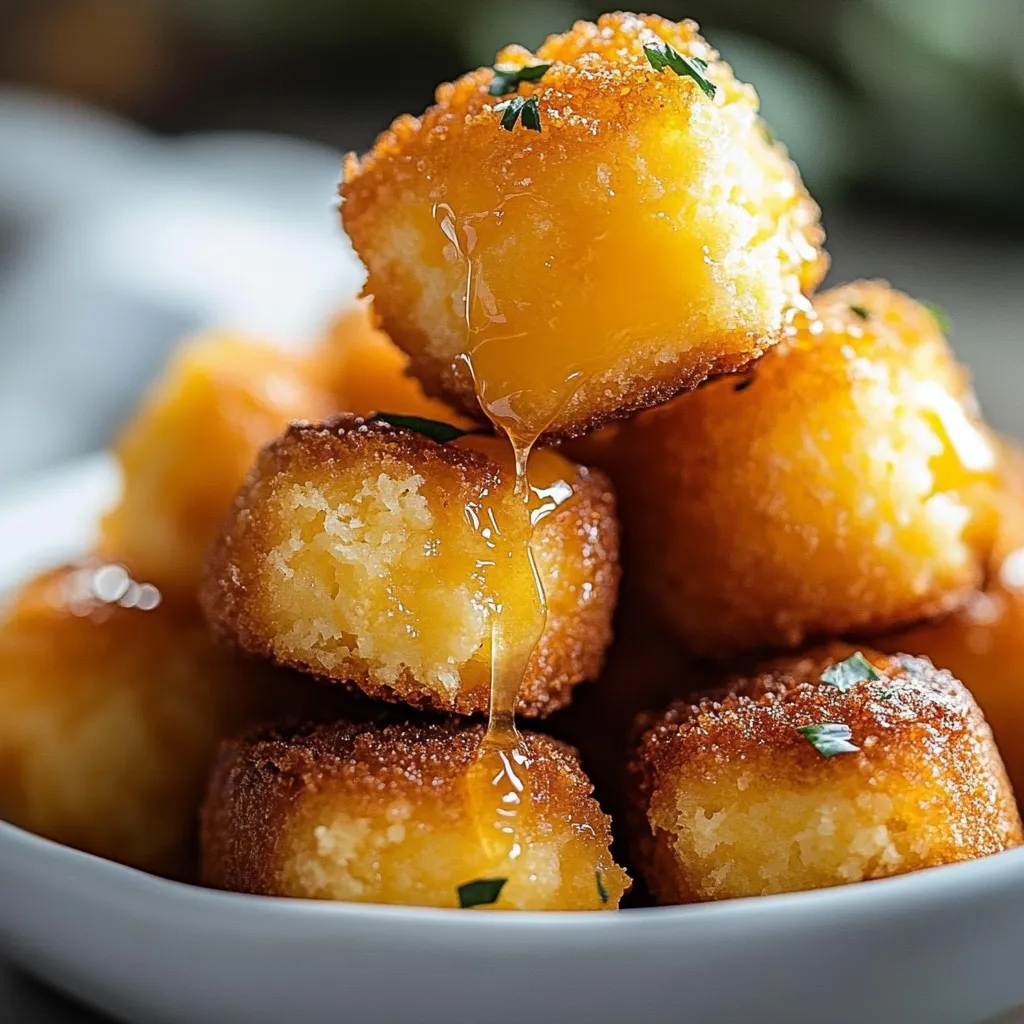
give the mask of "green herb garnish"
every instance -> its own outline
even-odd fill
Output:
[[[754,383],[754,377],[752,374],[734,386],[734,392],[743,392]]]
[[[535,82],[541,79],[552,65],[543,63],[518,67],[511,65],[497,65],[493,67],[494,76],[489,88],[489,95],[497,97],[516,91],[520,82]]]
[[[525,129],[541,132],[540,112],[537,96],[532,96],[525,100],[522,96],[517,96],[496,105],[493,109],[504,113],[499,123],[500,128],[511,132],[520,118]]]
[[[444,444],[473,432],[464,430],[443,422],[416,416],[409,416],[385,412],[379,412],[370,418],[368,422],[381,422],[386,423],[394,427],[414,431],[440,444]]]
[[[706,76],[707,62],[697,57],[687,57],[681,54],[666,42],[660,40],[655,43],[644,45],[644,52],[652,68],[659,73],[668,67],[681,77],[689,77],[695,82],[709,99],[713,99],[718,88]]]
[[[867,660],[861,652],[857,652],[846,659],[832,665],[823,672],[820,677],[821,682],[835,687],[844,693],[860,682],[880,680],[881,675]]]
[[[458,888],[458,892],[460,908],[466,909],[478,906],[491,905],[497,901],[503,889],[507,882],[507,878],[485,878],[466,883]]]
[[[607,904],[609,900],[609,895],[604,883],[602,873],[600,870],[595,870],[595,877],[597,892],[602,904]]]
[[[933,664],[929,660],[925,658],[907,655],[900,655],[897,660],[908,675],[919,678],[923,674],[934,668]]]
[[[868,310],[864,307],[859,305],[851,305],[849,308],[851,312],[863,321],[867,321],[870,315]]]
[[[835,723],[825,723],[820,724],[797,727],[797,731],[813,746],[822,757],[829,759],[841,754],[860,751],[860,748],[849,742],[852,736],[851,728],[845,724]]]
[[[933,302],[923,301],[921,304],[925,307],[932,316],[943,334],[949,334],[952,329],[952,324],[950,318],[943,308]]]

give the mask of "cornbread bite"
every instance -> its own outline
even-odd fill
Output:
[[[205,611],[215,631],[247,650],[300,670],[355,685],[369,696],[468,714],[488,709],[492,635],[499,614],[507,636],[528,632],[538,604],[538,578],[546,595],[547,619],[526,669],[517,709],[525,715],[545,715],[568,701],[574,684],[597,675],[609,642],[618,581],[618,538],[613,495],[603,474],[574,465],[552,451],[537,452],[530,466],[531,500],[528,510],[515,488],[508,443],[498,437],[467,435],[441,443],[414,429],[341,416],[320,425],[296,425],[262,452],[211,555],[203,592]]]
[[[197,607],[175,605],[151,585],[133,580],[123,566],[95,561],[46,573],[27,584],[13,599],[0,622],[0,818],[61,843],[141,869],[178,878],[196,876],[197,814],[219,739],[265,714],[301,704],[291,688],[278,688],[266,672],[213,647]]]
[[[134,574],[177,594],[195,597],[205,554],[262,444],[279,434],[294,419],[318,419],[336,411],[331,396],[314,385],[305,358],[244,337],[215,333],[199,336],[178,349],[158,381],[123,430],[115,449],[123,474],[122,499],[102,522],[102,546],[107,557],[126,563]]]
[[[625,534],[626,565],[685,646],[692,652],[726,658],[748,650],[797,647],[808,639],[877,633],[953,609],[980,583],[998,519],[997,455],[978,412],[965,370],[956,362],[931,311],[880,282],[860,282],[824,292],[815,299],[815,316],[799,320],[797,332],[767,354],[745,380],[717,380],[584,444],[582,455],[607,469],[615,482]]]
[[[475,813],[464,783],[484,734],[484,726],[464,720],[382,722],[371,719],[271,730],[221,746],[202,816],[203,880],[213,887],[262,895],[432,906],[519,910],[615,910],[628,885],[627,875],[611,858],[609,819],[601,812],[572,749],[543,736],[529,733],[523,738],[529,757],[529,805],[516,830],[519,855],[496,864],[487,854],[481,836],[488,823]]]
[[[422,117],[400,116],[362,160],[349,156],[341,189],[343,223],[369,273],[366,288],[387,333],[411,358],[411,369],[429,392],[479,419],[477,392],[496,418],[541,428],[548,440],[573,436],[694,387],[711,375],[743,368],[780,339],[791,310],[821,280],[827,266],[818,212],[782,146],[772,142],[758,115],[758,97],[700,36],[694,23],[616,12],[550,37],[535,54],[514,45],[497,54],[495,69],[479,69],[437,89],[436,102]]]
[[[648,718],[632,764],[635,850],[638,866],[660,903],[685,903],[813,889],[888,876],[996,853],[1021,843],[1021,824],[1009,782],[989,728],[968,690],[956,678],[921,658],[886,655],[836,645],[804,655],[768,663],[759,674],[734,680],[716,699],[677,703],[660,716]]]

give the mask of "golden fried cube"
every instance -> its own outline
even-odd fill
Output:
[[[343,416],[319,426],[296,426],[264,451],[240,496],[208,565],[203,600],[212,627],[244,649],[301,670],[356,685],[370,696],[468,714],[489,707],[491,634],[498,605],[508,635],[522,635],[537,603],[533,572],[490,575],[496,556],[495,535],[511,550],[527,545],[529,528],[520,497],[514,493],[507,444],[495,437],[470,436],[445,444],[383,422]],[[530,549],[547,601],[547,622],[527,669],[517,709],[528,715],[546,714],[568,701],[573,685],[598,674],[609,639],[618,581],[617,532],[613,496],[603,475],[572,464],[550,451],[540,451],[530,465],[536,508],[549,511],[535,529]]]
[[[995,853],[1022,843],[1021,823],[1000,757],[983,715],[964,685],[926,660],[836,646],[771,663],[755,676],[737,679],[715,699],[678,704],[649,721],[634,757],[634,836],[639,868],[660,903],[682,903],[814,889],[894,875]]]
[[[280,433],[292,420],[327,416],[334,408],[332,398],[312,385],[309,366],[303,357],[235,335],[207,334],[187,343],[177,352],[118,440],[116,451],[123,473],[123,496],[101,525],[104,553],[127,564],[135,574],[173,592],[191,596],[197,591],[204,557],[261,445]]]
[[[798,331],[764,357],[746,381],[719,380],[583,444],[581,456],[602,465],[614,479],[627,540],[627,567],[690,651],[721,657],[763,647],[796,647],[808,638],[872,634],[951,609],[979,584],[997,520],[997,459],[963,370],[955,361],[931,312],[882,283],[859,282],[823,293],[815,299],[816,318],[802,320]]]
[[[791,307],[819,282],[826,268],[818,211],[782,147],[768,140],[753,88],[737,81],[691,23],[618,13],[549,38],[535,54],[515,46],[498,53],[497,63],[506,73],[532,64],[550,65],[539,79],[518,85],[518,102],[536,103],[541,130],[502,130],[499,97],[488,94],[496,75],[484,68],[437,88],[436,103],[421,117],[399,117],[362,161],[349,157],[341,190],[343,223],[368,270],[367,288],[386,331],[411,358],[413,371],[429,392],[478,417],[473,377],[500,418],[544,428],[547,438],[572,436],[662,400],[715,374],[744,366],[779,339]],[[709,97],[693,77],[653,67],[644,49],[669,45],[685,59],[705,61]],[[460,356],[469,351],[474,372]]]
[[[274,687],[266,674],[213,647],[197,608],[167,603],[153,585],[134,582],[121,565],[94,563],[57,570],[32,581],[18,594],[0,624],[0,818],[53,840],[145,870],[181,878],[195,875],[198,807],[219,740],[237,728],[284,705],[285,692]]]
[[[530,806],[515,834],[522,850],[517,857],[496,866],[480,836],[489,823],[479,820],[465,783],[484,732],[483,726],[462,721],[406,722],[343,721],[331,724],[268,732],[223,745],[211,781],[203,815],[203,877],[205,884],[229,890],[275,896],[447,907],[473,904],[491,910],[615,910],[629,881],[611,857],[609,820],[600,810],[572,749],[538,734],[528,734]]]

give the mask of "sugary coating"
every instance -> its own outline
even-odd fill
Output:
[[[508,445],[498,437],[470,436],[444,444],[382,422],[341,417],[318,426],[295,426],[264,451],[241,493],[208,565],[203,600],[212,627],[244,649],[301,670],[358,686],[369,696],[459,713],[481,712],[489,707],[491,630],[499,604],[508,636],[521,636],[536,605],[536,579],[523,557],[524,572],[505,572],[504,560],[526,550],[529,527],[522,498],[515,494]],[[546,715],[568,701],[573,685],[598,674],[609,639],[618,583],[618,534],[613,495],[603,475],[578,466],[547,450],[536,453],[530,465],[534,515],[544,508],[529,548],[547,599],[547,621],[526,670],[517,710],[528,715]]]
[[[115,449],[122,469],[123,493],[119,504],[102,520],[102,544],[105,555],[127,564],[133,573],[179,595],[195,596],[205,555],[261,445],[278,435],[293,419],[321,418],[336,410],[330,396],[312,384],[308,365],[304,357],[237,335],[212,333],[195,338],[178,349],[157,382],[123,430]]]
[[[390,412],[439,420],[458,426],[471,427],[471,421],[458,415],[441,401],[427,397],[417,379],[408,373],[409,359],[376,324],[372,308],[368,302],[359,302],[337,315],[313,353],[312,371],[315,382],[331,393],[336,410],[366,417],[379,412]]]
[[[716,700],[675,704],[661,716],[648,720],[631,767],[634,780],[634,832],[638,866],[660,903],[685,903],[813,889],[888,876],[989,855],[1022,843],[1021,825],[1012,792],[990,730],[964,684],[925,660],[863,651],[871,676],[844,688],[826,683],[822,673],[856,653],[852,647],[834,646],[767,664],[758,675],[734,680]],[[802,727],[848,726],[847,744],[858,750],[827,755],[822,738],[815,745]]]
[[[582,444],[573,454],[606,468],[615,483],[626,540],[626,564],[688,650],[724,659],[748,650],[797,647],[808,639],[871,634],[951,610],[980,582],[997,521],[997,459],[962,366],[958,366],[929,310],[880,282],[858,282],[817,295],[814,320],[801,318],[798,331],[765,356],[745,381],[717,380]]]
[[[535,54],[514,45],[497,54],[497,65],[515,69],[538,63],[551,65],[539,81],[519,85],[518,97],[538,104],[542,131],[501,129],[491,69],[479,69],[437,89],[436,102],[422,117],[400,116],[362,160],[349,156],[341,189],[343,223],[369,272],[365,293],[371,296],[387,333],[411,356],[412,370],[428,390],[471,415],[480,416],[471,370],[461,355],[468,351],[486,403],[552,438],[566,438],[661,401],[714,375],[744,367],[778,340],[792,308],[821,280],[827,266],[817,205],[808,196],[784,148],[768,139],[753,88],[737,81],[692,23],[616,12],[549,38]],[[716,89],[710,99],[692,77],[653,68],[643,48],[668,44],[682,56],[708,62],[706,77]]]
[[[524,737],[532,762],[529,771],[530,809],[515,835],[523,851],[516,859],[495,865],[485,851],[480,831],[487,826],[475,814],[464,783],[485,730],[481,724],[453,720],[421,723],[352,721],[266,733],[222,745],[203,812],[203,882],[222,889],[275,896],[458,908],[460,887],[481,879],[505,878],[499,899],[482,909],[517,910],[614,910],[628,886],[628,877],[609,854],[610,824],[591,795],[592,789],[571,748],[536,733]]]
[[[878,637],[878,648],[888,651],[901,650],[923,655],[953,672],[969,688],[989,722],[1016,793],[1024,796],[1024,456],[1017,450],[1009,452],[1011,477],[1003,496],[1007,503],[984,587],[949,616],[896,634]]]
[[[181,879],[196,876],[197,811],[220,738],[295,700],[262,672],[213,647],[197,608],[174,606],[151,585],[135,583],[121,565],[94,563],[49,572],[29,583],[13,600],[0,623],[0,818],[56,841],[145,870]]]

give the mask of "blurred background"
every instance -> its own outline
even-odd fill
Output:
[[[0,0],[0,432],[0,490],[22,475],[101,446],[181,334],[213,323],[249,330],[286,342],[307,337],[356,292],[361,278],[331,210],[342,150],[366,148],[394,114],[427,106],[435,83],[492,60],[495,49],[511,40],[533,47],[547,34],[602,9],[586,0],[448,0],[444,4],[406,0]],[[1024,362],[1020,317],[1024,300],[1024,7],[1020,0],[658,0],[658,14],[694,17],[743,78],[757,84],[767,121],[792,152],[825,212],[835,282],[858,276],[880,276],[947,309],[958,353],[971,365],[988,416],[1003,430],[1024,434],[1024,404],[1017,399]]]

